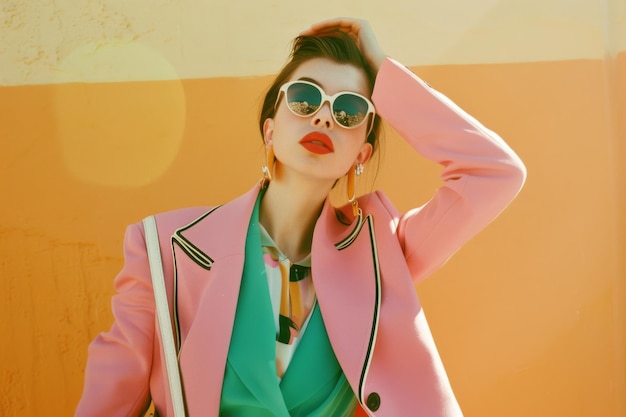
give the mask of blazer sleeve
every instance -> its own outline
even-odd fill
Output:
[[[443,95],[432,88],[405,67],[388,57],[383,63],[377,76],[373,97],[377,113],[384,119],[422,156],[443,166],[441,177],[443,184],[428,203],[421,207],[413,209],[402,215],[382,196],[388,210],[397,218],[397,235],[413,278],[417,282],[428,276],[436,270],[467,241],[481,230],[497,216],[517,194],[525,181],[526,171],[523,163],[508,145],[495,133],[489,130]]]
[[[139,225],[132,225],[127,228],[124,241],[124,250],[125,264],[115,279],[114,284],[116,292],[112,299],[112,309],[115,320],[110,330],[97,336],[89,346],[83,393],[74,416],[138,416],[145,412],[150,402],[149,383],[153,357],[155,330],[155,305],[143,231]]]

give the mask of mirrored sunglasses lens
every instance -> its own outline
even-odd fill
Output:
[[[310,115],[311,114],[318,110],[321,102],[321,94],[318,89],[311,85],[303,83],[297,83],[290,85],[287,91],[287,103],[289,108],[295,113],[302,116]]]
[[[362,97],[347,93],[337,97],[333,105],[333,111],[336,121],[343,126],[350,128],[359,126],[366,119],[368,111],[368,104]]]

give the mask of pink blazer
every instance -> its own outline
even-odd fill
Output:
[[[353,219],[349,209],[335,210],[327,201],[316,225],[312,245],[313,280],[320,308],[335,354],[364,410],[371,416],[457,417],[462,415],[447,378],[413,285],[440,267],[456,250],[497,216],[520,190],[525,178],[525,167],[512,150],[498,137],[395,61],[387,58],[379,72],[372,98],[379,114],[405,138],[418,153],[442,165],[442,185],[426,205],[400,214],[382,192],[374,192],[358,199],[365,217],[361,223]],[[189,416],[217,416],[224,370],[242,274],[247,223],[260,187],[256,186],[246,194],[222,206],[185,209],[157,215],[168,292],[175,305],[174,324],[178,326],[181,340],[180,365]],[[114,324],[108,332],[100,334],[90,345],[83,394],[75,416],[139,416],[152,398],[161,417],[173,415],[168,393],[149,270],[141,223],[128,227],[125,239],[125,264],[115,281],[117,293],[113,299]]]

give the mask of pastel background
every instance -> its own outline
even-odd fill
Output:
[[[385,0],[293,2],[287,1],[132,0],[38,1],[6,0],[0,1],[0,381],[0,416],[71,416],[80,396],[88,342],[111,325],[110,300],[113,278],[121,266],[124,227],[148,214],[184,206],[219,204],[249,189],[260,176],[263,152],[255,118],[264,89],[285,60],[291,38],[313,22],[338,15],[360,16],[371,22],[384,49],[506,139],[528,165],[527,186],[504,214],[460,251],[443,269],[417,287],[458,399],[467,417],[626,417],[625,354],[626,320],[626,2],[617,0]],[[379,170],[360,191],[383,188],[402,210],[424,203],[439,184],[438,168],[412,152],[389,127]]]

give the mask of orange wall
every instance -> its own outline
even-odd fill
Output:
[[[500,64],[421,66],[413,70],[504,137],[526,162],[529,174],[527,186],[509,209],[429,280],[418,287],[444,362],[467,417],[557,417],[617,417],[626,415],[624,375],[626,214],[624,171],[626,121],[626,53],[612,59]],[[260,176],[262,149],[255,118],[260,96],[270,77],[249,77],[144,82],[51,84],[0,87],[0,196],[0,298],[0,416],[71,415],[80,395],[88,342],[111,325],[110,300],[113,277],[122,264],[121,247],[124,226],[151,213],[188,205],[220,203],[248,189]],[[437,168],[416,155],[388,128],[386,146],[375,188],[383,188],[402,210],[423,203],[438,185]]]

